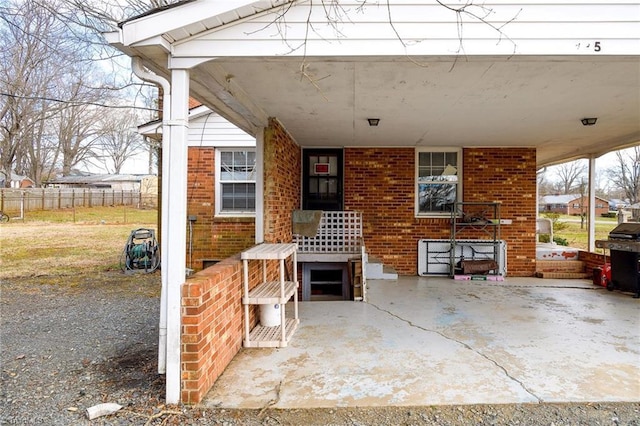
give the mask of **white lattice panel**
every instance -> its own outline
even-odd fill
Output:
[[[362,218],[361,213],[353,211],[324,211],[321,218],[317,233],[315,237],[306,237],[298,235],[294,235],[294,242],[298,244],[298,253],[360,253],[362,244]]]

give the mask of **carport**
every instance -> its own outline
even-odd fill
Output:
[[[277,122],[295,144],[303,148],[363,148],[442,149],[449,147],[480,154],[484,149],[523,148],[533,152],[525,166],[538,168],[578,158],[589,158],[593,182],[596,157],[610,151],[636,145],[640,139],[640,113],[639,86],[640,40],[637,3],[545,4],[521,1],[489,7],[465,3],[456,8],[429,1],[385,5],[350,2],[326,4],[281,1],[211,0],[188,0],[121,23],[119,31],[106,35],[109,42],[134,59],[134,69],[141,78],[161,85],[164,92],[162,279],[163,283],[159,369],[167,374],[167,402],[178,402],[180,395],[181,286],[184,281],[186,233],[186,187],[188,116],[188,97],[193,97],[257,138],[257,168],[255,226],[256,244],[281,238],[270,231],[289,225],[290,210],[283,215],[264,200],[274,193],[295,206],[299,191],[266,191],[270,176],[265,176],[265,137]],[[534,245],[535,191],[529,187],[522,220],[514,221],[530,248],[517,257],[521,262],[530,257]],[[596,118],[596,125],[583,125],[582,120]],[[379,119],[378,126],[371,126],[368,119]],[[590,197],[594,197],[595,187],[589,184]],[[523,200],[511,200],[516,207]]]
[[[301,324],[289,347],[276,349],[244,349],[231,363],[204,400],[203,405],[228,408],[294,408],[440,405],[445,404],[482,404],[610,401],[637,401],[640,397],[640,335],[638,331],[638,301],[625,294],[609,292],[584,280],[543,280],[532,278],[510,278],[501,283],[482,281],[454,281],[444,278],[401,277],[397,282],[370,281],[367,303],[333,302],[308,302],[301,305]]]

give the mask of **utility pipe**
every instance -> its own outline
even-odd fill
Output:
[[[159,332],[158,367],[158,374],[166,374],[167,338],[167,300],[168,278],[168,242],[166,228],[168,221],[168,215],[169,209],[166,204],[168,191],[168,179],[162,179],[161,232],[161,290]],[[153,83],[161,87],[163,91],[162,134],[162,176],[168,176],[168,167],[170,163],[167,158],[169,150],[164,148],[170,146],[170,133],[168,125],[171,109],[171,83],[166,79],[148,71],[143,67],[141,58],[137,57],[132,57],[132,70],[137,77],[144,81]]]

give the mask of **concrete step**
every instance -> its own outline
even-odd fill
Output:
[[[589,278],[589,274],[584,272],[535,272],[535,276],[539,278],[556,279],[585,279]]]
[[[584,262],[575,260],[536,260],[536,269],[535,276],[540,278],[555,279],[585,279],[591,275],[585,272],[585,266]]]
[[[585,267],[584,262],[571,260],[562,261],[540,260],[536,260],[536,272],[543,273],[580,273],[584,272]]]
[[[389,280],[397,280],[398,276],[397,272],[391,267],[385,265],[378,259],[369,256],[366,265],[366,279]]]

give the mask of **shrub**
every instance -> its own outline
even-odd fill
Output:
[[[602,217],[609,218],[616,218],[617,216],[617,212],[615,211],[609,211],[609,212],[601,214]]]
[[[569,243],[566,238],[558,237],[554,236],[554,242],[558,245],[564,246],[568,246],[569,244]]]
[[[570,226],[566,223],[564,223],[559,221],[560,215],[559,213],[551,212],[547,213],[544,213],[543,216],[544,217],[551,219],[554,233],[567,229]],[[554,240],[555,242],[555,237]]]

